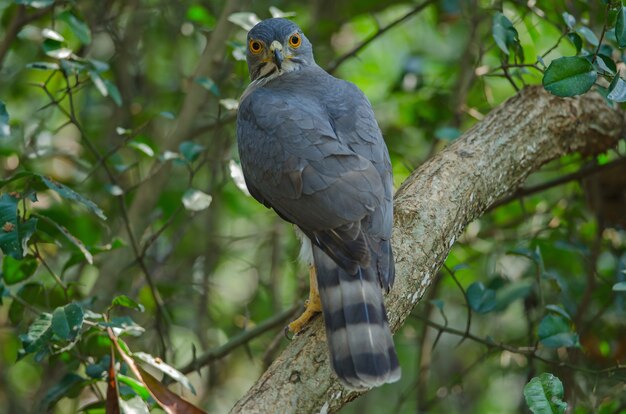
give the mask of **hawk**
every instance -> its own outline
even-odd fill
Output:
[[[237,139],[241,165],[250,194],[285,220],[294,224],[303,242],[302,251],[310,266],[311,290],[304,314],[288,326],[296,334],[319,310],[323,311],[332,369],[347,388],[362,390],[399,380],[401,373],[383,301],[383,293],[392,287],[395,272],[391,242],[393,207],[392,171],[388,151],[368,100],[354,84],[331,76],[315,63],[311,44],[296,23],[282,18],[272,18],[259,23],[250,30],[247,37],[247,61],[251,82],[241,97],[237,121]]]

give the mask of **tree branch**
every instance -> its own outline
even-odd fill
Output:
[[[608,107],[601,95],[589,94],[573,99],[563,99],[550,95],[540,87],[529,87],[497,108],[454,143],[425,163],[409,177],[396,193],[393,241],[396,263],[396,284],[386,299],[390,324],[394,332],[398,330],[433,280],[455,241],[467,224],[482,214],[499,199],[515,192],[528,175],[547,162],[572,152],[591,154],[599,153],[616,144],[624,131],[624,114]],[[237,413],[257,413],[270,408],[272,412],[293,413],[334,412],[361,394],[343,389],[331,372],[322,321],[319,317],[307,330],[294,339],[242,399],[231,410]]]

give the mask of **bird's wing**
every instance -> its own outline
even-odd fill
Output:
[[[317,244],[341,266],[350,272],[355,272],[358,266],[370,262],[368,243],[362,231],[362,225],[368,225],[369,217],[384,203],[384,186],[379,172],[372,162],[360,155],[339,139],[326,110],[314,99],[269,91],[262,88],[249,95],[240,105],[238,119],[238,144],[242,166],[250,192],[259,201],[275,210],[285,219],[297,225]]]

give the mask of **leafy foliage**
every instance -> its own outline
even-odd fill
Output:
[[[250,337],[245,336],[274,315],[290,315],[285,310],[302,301],[307,271],[295,261],[300,246],[291,229],[247,195],[234,144],[237,101],[247,84],[245,31],[264,17],[293,16],[314,43],[317,63],[361,87],[372,102],[391,154],[396,186],[429,157],[458,138],[497,105],[527,85],[542,85],[551,93],[565,98],[597,90],[614,106],[626,101],[626,82],[622,78],[626,40],[626,7],[619,1],[525,2],[508,0],[498,3],[468,0],[431,2],[422,10],[410,2],[280,2],[286,11],[260,5],[228,15],[226,2],[121,2],[65,2],[53,0],[14,0],[0,4],[0,229],[0,414],[19,412],[147,412],[163,410],[226,412],[286,344],[276,323]],[[517,412],[525,402],[533,413],[619,412],[626,403],[624,395],[626,268],[624,144],[600,156],[569,155],[532,176],[519,192],[470,225],[451,249],[446,265],[395,340],[404,372],[400,383],[372,391],[347,406],[344,412]]]

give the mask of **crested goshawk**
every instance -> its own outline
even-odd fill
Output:
[[[238,150],[246,183],[251,195],[285,220],[295,225],[303,242],[303,255],[310,265],[311,291],[305,313],[288,327],[297,334],[315,313],[323,310],[332,368],[343,384],[352,389],[363,389],[399,380],[400,370],[383,302],[383,290],[388,291],[394,281],[394,263],[390,240],[392,229],[392,171],[388,152],[369,101],[354,84],[333,77],[315,63],[311,44],[296,24],[287,19],[273,18],[257,23],[247,35],[247,60],[251,82],[241,97],[237,121]]]

